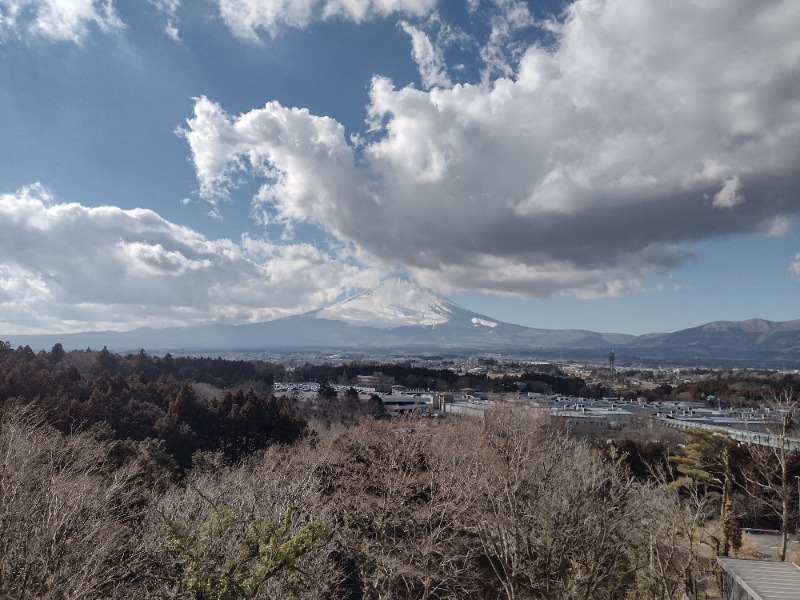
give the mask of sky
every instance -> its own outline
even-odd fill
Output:
[[[488,0],[0,0],[0,333],[4,335],[264,321],[330,305],[398,271],[492,319],[534,327],[640,334],[683,329],[716,320],[800,319],[800,2],[793,0],[640,0],[517,1]]]

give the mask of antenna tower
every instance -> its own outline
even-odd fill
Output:
[[[613,349],[608,356],[612,384],[615,380],[615,354]]]

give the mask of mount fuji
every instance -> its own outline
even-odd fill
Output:
[[[536,329],[505,323],[468,310],[403,275],[395,275],[383,280],[375,287],[328,307],[293,316],[257,323],[234,325],[222,324],[158,329],[142,328],[126,332],[97,332],[0,337],[14,344],[47,349],[60,342],[65,349],[100,348],[104,346],[117,351],[135,351],[141,348],[151,351],[190,352],[214,352],[275,350],[360,349],[367,351],[401,350],[454,349],[482,351],[519,350],[552,347],[606,348],[628,342],[633,336],[618,334],[601,334],[589,331]]]
[[[505,323],[484,315],[469,311],[436,292],[424,287],[405,275],[395,275],[381,281],[377,286],[331,306],[296,316],[269,322],[275,335],[278,327],[291,329],[295,343],[304,338],[314,345],[369,348],[402,349],[424,348],[489,350],[512,349],[518,350],[549,346],[577,346],[585,348],[601,348],[628,342],[633,336],[573,330],[563,331],[536,329]]]
[[[377,354],[436,351],[479,352],[505,352],[582,357],[592,356],[601,357],[611,348],[634,357],[687,361],[720,359],[766,365],[798,366],[800,351],[800,321],[773,322],[759,319],[738,322],[720,321],[672,333],[655,333],[638,336],[577,330],[556,330],[532,328],[506,323],[466,309],[404,275],[396,275],[383,280],[377,286],[328,307],[266,322],[235,325],[221,324],[160,329],[142,328],[126,332],[111,331],[64,334],[5,336],[0,333],[0,340],[37,349],[47,349],[60,342],[65,349],[101,348],[105,346],[117,352],[135,351],[141,348],[151,352],[204,353],[277,351],[354,350]]]
[[[380,329],[390,329],[402,326],[434,327],[446,323],[457,313],[464,310],[444,297],[418,285],[406,275],[396,275],[381,281],[378,286],[326,308],[311,312],[314,318],[328,320],[339,321],[355,326],[365,326]]]

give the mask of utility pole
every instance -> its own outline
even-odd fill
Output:
[[[798,494],[798,521],[796,525],[796,536],[800,536],[800,476],[794,476],[797,482]],[[800,539],[797,540],[800,541]]]

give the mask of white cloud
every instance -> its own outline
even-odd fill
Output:
[[[180,37],[180,33],[177,26],[178,22],[178,18],[177,14],[181,4],[180,0],[147,0],[165,15],[167,19],[165,27],[165,33],[176,42],[181,41]]]
[[[400,25],[411,38],[412,44],[412,56],[418,68],[424,88],[429,89],[433,87],[450,87],[451,83],[448,76],[442,51],[432,43],[427,34],[405,21],[401,21]]]
[[[64,41],[79,43],[85,38],[92,24],[104,31],[120,28],[124,25],[117,15],[112,0],[0,0],[0,41],[11,36],[33,35],[56,41]]]
[[[483,78],[486,82],[497,75],[507,77],[512,76],[517,63],[526,46],[515,39],[517,33],[534,25],[534,19],[528,7],[527,3],[521,0],[491,0],[496,12],[491,19],[491,31],[487,42],[480,51],[481,57],[484,63]]]
[[[268,103],[264,108],[232,120],[219,105],[202,96],[195,102],[195,117],[188,122],[190,129],[180,132],[189,142],[197,174],[201,184],[201,194],[213,203],[226,196],[240,174],[247,171],[266,180],[257,197],[258,204],[269,206],[275,214],[269,220],[288,224],[294,221],[322,221],[342,210],[336,201],[340,196],[356,193],[359,176],[352,153],[344,138],[344,128],[331,118],[313,116],[306,109],[286,108],[275,102]]]
[[[117,244],[115,250],[119,252],[129,269],[135,271],[140,271],[146,275],[183,275],[190,271],[197,271],[210,269],[213,264],[209,258],[191,259],[178,250],[168,250],[160,243],[155,244],[144,242],[129,242],[121,240]]]
[[[790,270],[794,277],[800,278],[800,252],[795,255],[793,260],[790,264]]]
[[[713,206],[717,208],[732,208],[744,202],[745,200],[744,196],[739,193],[741,189],[741,183],[738,177],[734,176],[725,180],[723,185],[719,192],[713,197]]]
[[[436,0],[216,0],[223,20],[235,35],[247,39],[258,41],[260,33],[275,34],[278,26],[304,27],[313,22],[334,19],[340,19],[359,23],[372,19],[394,15],[421,16],[429,13],[436,4]]]
[[[779,215],[772,218],[767,218],[762,220],[758,227],[754,232],[763,236],[770,237],[783,237],[791,230],[791,222],[789,218],[783,215]]]
[[[616,295],[640,289],[644,278],[673,270],[691,257],[680,248],[687,242],[740,233],[775,233],[800,211],[795,192],[800,182],[800,95],[795,81],[800,55],[795,23],[800,22],[800,3],[792,1],[753,4],[744,0],[679,5],[655,1],[579,0],[568,7],[563,21],[548,24],[559,44],[549,49],[530,42],[508,68],[496,68],[492,80],[424,91],[409,87],[397,89],[387,78],[373,78],[367,110],[373,132],[355,147],[347,142],[343,127],[331,119],[275,102],[235,117],[207,98],[198,99],[186,132],[202,194],[211,201],[227,195],[241,177],[264,178],[255,202],[273,223],[315,223],[354,247],[360,261],[403,266],[428,284],[533,297],[569,293],[581,296]],[[521,28],[529,19],[514,2],[497,2],[503,19]]]
[[[8,334],[30,331],[71,331],[107,328],[132,328],[143,325],[161,326],[212,321],[258,322],[327,304],[376,274],[365,272],[331,251],[300,243],[279,245],[245,236],[240,241],[208,240],[193,230],[170,223],[149,209],[123,210],[112,206],[89,208],[78,203],[55,203],[45,189],[37,185],[0,198],[0,298],[0,330]]]

